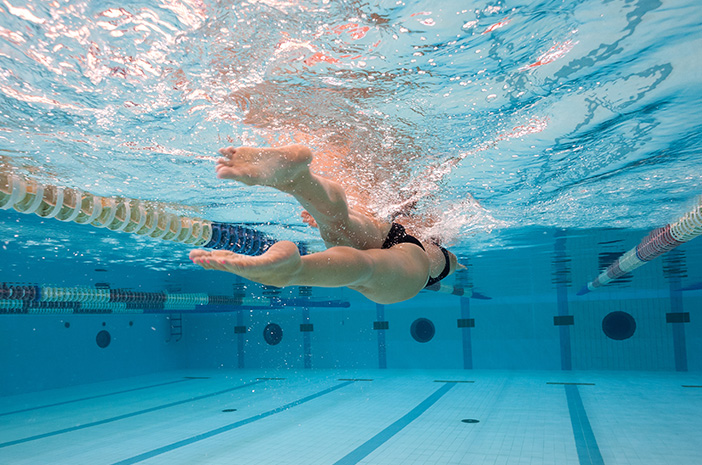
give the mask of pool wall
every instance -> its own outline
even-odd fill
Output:
[[[280,297],[349,301],[350,308],[306,308],[302,306],[208,314],[177,313],[158,315],[135,314],[73,315],[0,315],[0,364],[3,378],[0,394],[25,392],[175,369],[201,369],[236,368],[277,370],[282,368],[409,369],[444,368],[448,369],[603,370],[702,371],[702,321],[698,318],[702,303],[702,290],[680,290],[700,284],[702,246],[694,241],[661,258],[655,260],[616,283],[579,298],[575,293],[580,286],[641,239],[643,231],[610,230],[581,232],[538,231],[524,237],[530,247],[488,250],[463,259],[469,267],[467,274],[448,283],[471,288],[491,299],[468,298],[425,291],[406,303],[378,306],[352,291],[290,288],[280,291]],[[186,268],[176,271],[136,270],[127,263],[99,267],[75,262],[66,273],[66,263],[48,260],[40,266],[16,272],[18,260],[0,273],[1,281],[47,284],[62,286],[93,286],[97,284],[153,292],[200,292],[229,295],[235,292],[238,277]],[[623,312],[632,316],[636,328],[630,338],[615,340],[605,334],[602,321],[612,312]],[[411,326],[419,317],[431,320],[435,333],[428,342],[417,342],[410,333]],[[273,322],[283,331],[279,344],[271,345],[264,340],[264,329]],[[247,283],[245,293],[268,296],[276,291]],[[171,336],[171,317],[182,317],[182,338]],[[96,343],[100,331],[110,332],[110,344],[103,349]]]
[[[520,249],[489,251],[469,259],[468,285],[492,299],[486,300],[425,292],[405,303],[382,306],[358,298],[350,291],[313,290],[313,298],[321,295],[350,300],[353,306],[348,309],[273,309],[264,313],[247,311],[229,315],[188,315],[184,317],[189,347],[188,367],[267,368],[332,368],[439,368],[699,371],[702,367],[702,325],[696,316],[702,304],[702,290],[680,291],[700,274],[698,243],[689,243],[663,258],[657,259],[616,283],[585,296],[576,296],[575,291],[617,255],[639,240],[643,233],[613,230],[568,236],[553,232],[543,246]],[[631,337],[620,341],[604,334],[603,323],[605,316],[619,311],[631,315],[636,326]],[[411,324],[420,317],[432,320],[435,336],[429,342],[419,343],[410,334]],[[279,324],[284,334],[279,344],[269,345],[263,339],[264,328],[271,323]],[[247,334],[233,332],[235,326],[246,326]],[[313,331],[300,325],[313,324]]]

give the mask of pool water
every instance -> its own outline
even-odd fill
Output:
[[[192,1],[115,4],[99,2],[34,2],[3,6],[0,90],[4,165],[18,174],[100,195],[155,200],[194,210],[211,220],[253,224],[279,238],[318,242],[318,236],[300,221],[300,208],[288,197],[268,189],[236,187],[212,176],[216,150],[224,145],[268,145],[298,141],[318,151],[315,170],[337,178],[349,190],[351,199],[384,216],[402,208],[434,225],[430,232],[468,253],[493,242],[488,232],[534,226],[573,228],[653,228],[672,221],[687,208],[702,184],[697,155],[699,147],[700,62],[694,58],[702,42],[698,7],[691,1],[478,2],[472,5],[444,2],[437,8],[426,2],[359,4],[352,2],[209,2]]]
[[[461,2],[248,1],[6,2],[0,5],[0,174],[96,195],[156,202],[172,213],[244,226],[275,240],[290,239],[313,251],[323,247],[317,231],[304,225],[294,199],[269,189],[236,185],[213,177],[217,148],[228,145],[308,144],[317,154],[313,168],[347,187],[350,201],[384,217],[408,210],[421,233],[448,243],[467,269],[448,278],[441,292],[427,290],[401,304],[377,305],[348,290],[266,287],[192,265],[186,245],[3,210],[0,215],[0,463],[170,463],[695,464],[702,460],[696,445],[702,408],[702,243],[693,240],[584,296],[576,292],[654,229],[674,222],[698,205],[702,184],[700,124],[702,13],[693,1]]]

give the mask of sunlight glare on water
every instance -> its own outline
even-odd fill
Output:
[[[699,107],[701,98],[699,51],[702,47],[702,14],[694,1],[628,1],[456,2],[252,1],[246,2],[185,0],[102,2],[5,0],[0,6],[0,160],[3,169],[95,193],[159,201],[191,209],[210,219],[254,224],[282,239],[305,229],[292,199],[269,189],[232,185],[213,177],[217,148],[228,145],[274,145],[295,142],[308,144],[319,153],[313,168],[344,183],[351,201],[385,217],[400,213],[413,215],[426,234],[466,248],[492,230],[532,226],[571,228],[615,227],[648,229],[675,219],[701,190]]]

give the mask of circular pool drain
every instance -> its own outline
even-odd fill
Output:
[[[636,329],[636,322],[632,315],[622,311],[616,311],[610,313],[603,318],[602,323],[602,329],[606,336],[615,340],[624,340],[632,337]]]
[[[282,329],[279,325],[274,323],[270,323],[265,327],[264,332],[264,338],[266,342],[270,345],[276,345],[281,342],[283,335]]]
[[[428,319],[424,318],[419,318],[413,322],[410,329],[410,333],[415,340],[421,343],[425,343],[430,341],[434,337],[435,333],[435,327],[433,323]]]
[[[110,345],[111,340],[111,336],[109,332],[105,330],[99,331],[96,337],[96,341],[97,345],[101,348],[105,348]]]
[[[221,411],[227,413],[232,412],[236,412],[237,410],[238,409],[229,408],[228,409],[224,409]]]
[[[479,420],[475,419],[462,419],[464,420],[460,420],[464,423],[468,423],[472,424],[475,423],[479,423]]]

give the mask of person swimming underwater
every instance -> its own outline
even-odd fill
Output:
[[[412,298],[425,288],[454,273],[459,266],[455,255],[434,242],[423,241],[410,234],[399,223],[379,220],[349,207],[344,190],[340,184],[311,172],[310,165],[313,155],[309,148],[301,145],[290,145],[278,148],[230,147],[220,149],[221,158],[217,160],[216,171],[218,179],[231,179],[249,185],[268,186],[293,196],[306,210],[306,222],[319,228],[320,234],[328,248],[324,251],[301,256],[296,245],[289,241],[278,241],[261,256],[246,256],[223,250],[192,250],[189,257],[192,261],[206,269],[229,272],[259,283],[278,287],[293,286],[346,287],[357,291],[376,303],[386,304],[399,302]]]

